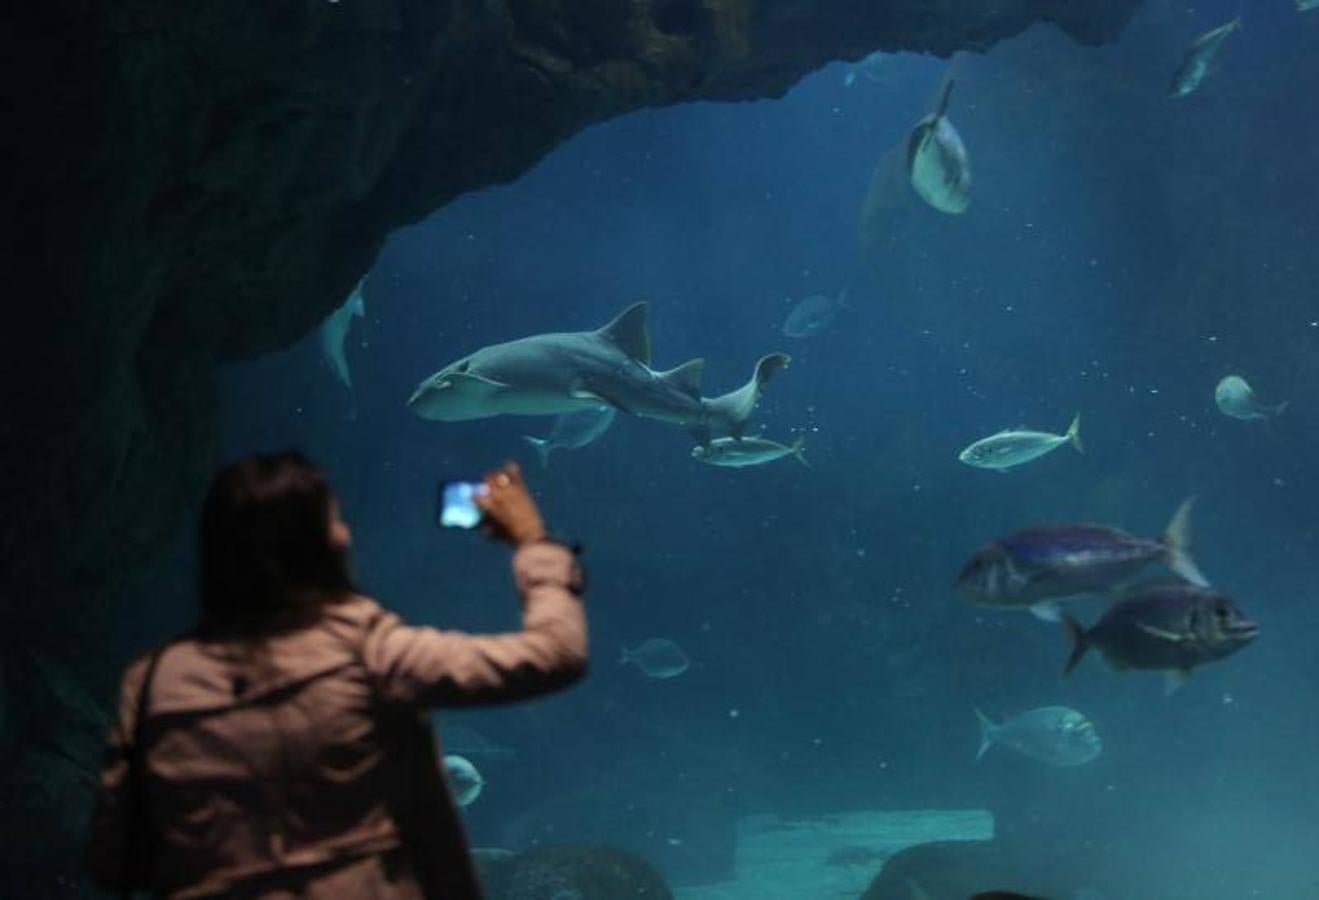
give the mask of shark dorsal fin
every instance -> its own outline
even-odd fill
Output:
[[[703,373],[705,362],[703,358],[695,358],[665,372],[659,373],[658,377],[687,394],[695,398],[699,398],[701,393]]]
[[[629,357],[649,367],[651,360],[651,347],[646,320],[648,305],[647,301],[639,301],[626,309],[613,320],[596,332],[599,336],[612,342]]]

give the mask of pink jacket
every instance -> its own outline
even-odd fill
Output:
[[[397,723],[429,707],[506,702],[555,690],[582,677],[587,663],[587,628],[578,592],[582,576],[569,550],[543,542],[518,549],[512,566],[523,605],[523,631],[487,637],[406,625],[367,596],[355,596],[327,607],[315,624],[253,642],[188,640],[172,644],[162,654],[151,687],[145,738],[152,889],[163,896],[332,897],[422,898],[394,812],[415,801],[416,783],[407,777],[409,744]],[[126,670],[93,820],[88,865],[102,887],[121,885],[125,834],[127,745],[131,742],[147,660],[143,657]],[[442,795],[429,808],[437,834],[427,837],[464,860],[465,839],[451,803]]]

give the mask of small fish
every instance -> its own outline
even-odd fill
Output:
[[[962,139],[946,115],[954,82],[948,78],[936,111],[922,118],[913,128],[908,138],[907,167],[910,182],[918,195],[929,205],[943,213],[956,214],[964,213],[970,204],[972,181],[968,154]]]
[[[847,308],[847,296],[848,292],[845,288],[835,297],[819,294],[810,296],[796,303],[788,315],[781,329],[785,336],[798,339],[815,336],[828,328],[833,322],[840,310]]]
[[[1058,618],[1057,601],[1086,594],[1110,593],[1154,562],[1163,562],[1181,577],[1202,587],[1208,584],[1190,555],[1190,514],[1193,502],[1190,498],[1180,506],[1161,538],[1153,540],[1138,538],[1114,528],[1090,524],[1070,524],[1036,527],[998,538],[977,552],[960,571],[956,587],[974,604],[1005,607],[1028,606],[1038,616],[1055,622]]]
[[[464,757],[456,755],[445,755],[443,759],[444,773],[455,803],[462,808],[472,804],[482,792],[485,782],[480,773],[472,763]]]
[[[880,51],[875,51],[848,67],[843,79],[843,86],[852,87],[860,76],[873,83],[882,83],[888,74],[890,55]]]
[[[1241,28],[1242,22],[1239,16],[1229,22],[1201,35],[1189,47],[1183,60],[1174,74],[1169,87],[1169,95],[1174,98],[1185,97],[1197,90],[1212,72],[1224,41],[1232,34]]]
[[[739,438],[722,438],[692,448],[691,454],[693,458],[715,466],[738,468],[761,465],[792,455],[806,466],[810,466],[804,454],[805,435],[800,435],[790,446],[757,436]]]
[[[620,665],[635,664],[646,676],[657,679],[666,679],[678,676],[687,671],[691,663],[684,651],[672,640],[661,638],[649,638],[633,649],[623,647]]]
[[[543,438],[524,436],[524,440],[535,448],[543,468],[548,466],[550,455],[555,449],[580,449],[594,442],[608,430],[615,419],[616,408],[608,406],[602,406],[580,411],[562,414],[557,416],[548,435]]]
[[[1034,709],[1015,717],[996,724],[977,709],[975,712],[980,726],[981,738],[976,760],[980,760],[992,745],[999,744],[1009,747],[1035,760],[1057,767],[1070,767],[1082,765],[1095,759],[1102,752],[1102,744],[1093,724],[1081,713],[1066,707],[1051,706]]]
[[[1217,407],[1224,415],[1244,421],[1259,420],[1266,420],[1283,412],[1290,404],[1286,401],[1273,405],[1262,404],[1257,398],[1252,388],[1245,379],[1237,375],[1229,375],[1220,380],[1215,389],[1214,397]]]
[[[959,454],[958,459],[963,463],[971,466],[1004,472],[1012,468],[1022,465],[1050,452],[1063,444],[1069,443],[1079,452],[1085,452],[1079,435],[1080,415],[1076,414],[1065,434],[1060,435],[1028,430],[1006,430],[974,442]]]
[[[365,309],[362,291],[365,280],[365,276],[356,286],[343,305],[330,315],[320,326],[319,333],[323,355],[339,379],[350,392],[353,388],[352,381],[345,353],[345,341],[354,318],[364,317]]]
[[[1258,633],[1258,625],[1245,617],[1228,597],[1214,590],[1187,584],[1173,583],[1139,589],[1114,605],[1092,626],[1087,628],[1069,615],[1063,620],[1074,645],[1063,673],[1070,673],[1091,648],[1095,648],[1112,667],[1119,671],[1129,669],[1163,671],[1168,674],[1168,692],[1175,690],[1196,667],[1227,657],[1253,641]]]

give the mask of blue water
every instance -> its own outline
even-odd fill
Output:
[[[390,239],[368,276],[366,312],[348,338],[357,410],[321,360],[315,336],[284,353],[230,368],[223,390],[226,453],[300,445],[329,468],[356,534],[356,565],[363,587],[414,621],[475,630],[511,628],[517,616],[502,549],[431,523],[437,479],[476,476],[509,457],[521,460],[555,530],[583,541],[591,574],[592,678],[573,692],[526,706],[456,716],[519,754],[488,768],[486,793],[466,814],[474,844],[519,847],[538,841],[607,840],[650,858],[679,886],[726,871],[733,819],[750,811],[802,815],[858,808],[987,807],[1002,838],[1075,862],[1075,878],[1116,898],[1319,897],[1311,850],[1319,839],[1314,581],[1319,324],[1315,248],[1319,12],[1306,21],[1283,2],[1252,8],[1202,92],[1175,104],[1163,92],[1185,44],[1235,9],[1151,3],[1114,47],[1088,51],[1043,28],[957,63],[952,117],[970,149],[977,187],[966,216],[945,217],[903,196],[882,253],[858,255],[857,220],[875,164],[929,107],[948,64],[910,55],[891,60],[882,81],[844,88],[841,64],[811,75],[781,100],[643,111],[593,128],[562,145],[515,183],[471,194]],[[421,378],[482,345],[538,332],[596,328],[636,299],[648,299],[657,369],[705,356],[707,395],[740,386],[758,355],[785,349],[794,362],[768,389],[755,419],[772,438],[806,433],[811,469],[791,461],[740,471],[701,466],[679,428],[623,416],[597,445],[557,454],[544,472],[519,436],[547,432],[549,419],[437,423],[414,418],[403,404]],[[993,535],[1038,522],[1095,520],[1153,537],[1187,495],[1196,494],[1195,549],[1204,571],[1262,626],[1257,644],[1200,672],[1169,700],[1157,676],[1113,673],[1092,658],[1064,682],[1065,636],[1025,614],[970,608],[951,591],[961,561]],[[1097,723],[1105,753],[1084,768],[1056,771],[997,748],[976,765],[976,706],[996,717],[1047,704],[1073,705]],[[1009,476],[965,468],[955,457],[968,442],[1014,424],[1061,432],[1080,410],[1086,455],[1064,448]],[[1213,408],[1213,384],[1232,371],[1291,409],[1269,425],[1228,420]],[[695,662],[689,673],[661,682],[616,665],[619,647],[656,635],[679,641]],[[823,335],[795,342],[778,331],[792,299],[848,287],[852,305]]]

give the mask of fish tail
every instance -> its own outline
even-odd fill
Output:
[[[1070,674],[1085,656],[1091,646],[1085,627],[1077,620],[1069,614],[1063,613],[1063,620],[1064,625],[1073,644],[1071,651],[1064,670],[1064,675]]]
[[[1190,514],[1195,501],[1195,497],[1189,497],[1178,508],[1162,537],[1161,542],[1165,550],[1167,564],[1177,574],[1188,582],[1201,587],[1209,586],[1209,583],[1190,554],[1191,541],[1190,532]]]
[[[805,435],[799,435],[791,446],[793,454],[800,463],[808,468],[813,467],[805,455]]]
[[[980,760],[994,743],[998,726],[978,709],[974,709],[980,729],[980,744],[975,759],[976,763]]]
[[[535,448],[540,462],[543,468],[547,468],[549,464],[550,454],[552,450],[548,440],[531,436],[523,436],[523,440]]]
[[[1079,411],[1074,417],[1065,434],[1065,436],[1071,443],[1074,448],[1080,453],[1084,454],[1084,447],[1080,435],[1080,427],[1081,417]]]

